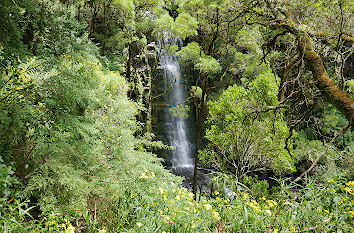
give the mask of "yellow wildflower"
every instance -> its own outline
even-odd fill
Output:
[[[347,187],[346,187],[343,189],[350,193],[351,192],[351,188]]]
[[[345,184],[348,186],[354,186],[354,181],[350,181]]]
[[[174,198],[176,198],[176,200],[180,200],[180,196],[178,195]]]
[[[204,204],[205,209],[207,210],[211,210],[212,208],[213,207],[209,204]]]
[[[172,221],[170,217],[166,215],[162,215],[162,217],[167,221],[165,222],[170,222],[171,224]]]
[[[75,229],[70,223],[69,226],[65,229],[65,233],[75,233]]]
[[[272,200],[268,200],[266,201],[269,207],[271,208],[277,205],[278,203],[276,201]]]
[[[278,233],[279,232],[278,229],[274,229],[273,232],[274,233]]]
[[[99,230],[99,233],[106,233],[106,231],[107,233],[106,228],[102,228],[104,229]]]
[[[138,222],[135,224],[139,227],[143,226],[142,225],[142,223]]]
[[[189,192],[188,191],[188,195],[189,199],[193,199],[194,195],[193,193]]]
[[[220,220],[220,214],[217,212],[213,210],[213,212],[212,213],[214,218],[218,221]]]
[[[249,194],[247,193],[243,193],[242,197],[244,200],[248,200],[249,198]]]
[[[330,183],[336,183],[335,180],[331,179],[326,182]]]
[[[173,205],[175,204],[175,201],[173,200],[169,200],[168,202]]]
[[[164,194],[166,191],[162,188],[160,188],[162,187],[158,188],[159,192],[162,194]]]
[[[217,190],[213,193],[216,195],[220,194],[219,193]]]
[[[149,175],[148,177],[144,171],[140,176],[140,178],[147,179],[149,179]]]
[[[352,215],[349,217],[353,218],[354,214],[354,211],[348,211],[349,215],[350,214]]]
[[[259,204],[254,200],[252,200],[252,201],[247,203],[247,205],[248,205],[253,208],[256,212],[261,212],[261,208]]]
[[[270,217],[272,213],[271,212],[269,209],[266,209],[265,211]]]

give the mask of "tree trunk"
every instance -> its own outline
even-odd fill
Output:
[[[297,34],[297,38],[299,45],[299,49],[311,71],[317,87],[321,92],[321,94],[328,102],[334,106],[345,115],[345,116],[351,125],[352,123],[354,112],[354,102],[349,96],[349,95],[339,89],[331,79],[329,78],[321,58],[313,49],[311,45],[310,40],[308,36],[302,33],[298,32]]]
[[[126,80],[128,81],[132,81],[130,80],[131,74],[131,68],[132,62],[133,50],[132,45],[133,47],[133,42],[131,42],[128,46],[128,54],[126,66]]]
[[[81,7],[81,6],[79,3],[77,13],[77,21],[81,22],[80,21]]]
[[[147,110],[146,128],[146,132],[152,132],[152,93],[152,72],[150,64],[149,66],[149,61],[147,56],[147,52],[145,48],[145,62],[147,67],[148,79],[148,92],[146,97],[147,103]]]
[[[205,77],[202,82],[202,94],[200,102],[200,106],[198,110],[197,108],[198,113],[197,116],[197,137],[196,144],[195,161],[193,179],[193,189],[194,199],[196,200],[197,189],[198,173],[199,154],[198,152],[200,145],[201,138],[202,124],[204,116],[204,105],[205,105],[204,101],[207,88],[206,89],[207,86],[206,81],[207,83],[207,78]]]

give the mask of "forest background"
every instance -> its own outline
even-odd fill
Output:
[[[0,6],[0,228],[2,232],[329,232],[350,232],[354,215],[353,153],[354,149],[353,117],[354,113],[353,44],[353,1],[347,0],[282,0],[175,0],[1,0]],[[216,171],[211,175],[215,189],[211,194],[197,193],[196,181],[192,191],[181,187],[181,179],[166,169],[165,153],[173,148],[160,142],[159,111],[168,104],[161,98],[167,90],[162,87],[158,53],[150,43],[166,37],[181,38],[185,44],[182,48],[172,45],[167,47],[168,52],[179,56],[185,83],[191,92],[185,103],[172,107],[174,114],[189,117],[195,122],[196,161]],[[230,188],[233,195],[225,195]]]

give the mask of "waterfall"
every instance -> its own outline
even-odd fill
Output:
[[[165,95],[165,103],[172,105],[182,104],[183,107],[187,96],[187,88],[184,82],[182,82],[183,79],[177,55],[170,54],[166,49],[166,45],[175,45],[182,46],[182,39],[168,38],[167,35],[164,39],[160,40],[158,44],[160,55],[160,63],[162,70],[162,74],[164,82],[164,87],[166,91],[172,84],[173,86]],[[169,110],[172,107],[165,107],[164,111],[165,117],[165,128],[168,144],[176,148],[170,152],[173,169],[186,168],[192,168],[194,165],[194,161],[192,158],[192,150],[193,146],[188,137],[187,119],[182,117],[173,117]]]
[[[187,119],[182,117],[173,117],[168,109],[172,108],[168,106],[164,108],[164,129],[167,143],[176,149],[170,151],[170,155],[172,164],[172,171],[176,174],[184,177],[183,186],[190,189],[192,189],[194,169],[194,158],[193,154],[195,149],[193,144],[190,140],[190,137],[193,131],[193,127],[188,127]],[[160,67],[162,71],[164,90],[169,90],[164,96],[166,105],[176,105],[180,104],[184,105],[187,95],[188,88],[184,81],[178,60],[178,56],[174,54],[170,54],[166,49],[166,46],[171,45],[177,45],[180,49],[182,46],[182,40],[165,36],[165,39],[159,40],[157,45],[160,56]],[[213,189],[208,174],[209,172],[205,169],[198,167],[198,186],[201,192],[213,193]],[[173,84],[172,88],[169,87]]]

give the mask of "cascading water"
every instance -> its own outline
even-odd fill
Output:
[[[187,119],[182,117],[174,117],[169,110],[172,107],[164,107],[164,128],[168,144],[176,148],[170,152],[172,165],[172,170],[175,174],[186,177],[183,183],[183,187],[191,188],[193,183],[194,163],[194,151],[195,149],[189,138],[192,133],[193,127],[188,127]],[[164,89],[169,91],[164,95],[166,104],[173,106],[181,104],[183,107],[187,96],[187,87],[183,81],[180,66],[178,60],[178,56],[171,54],[166,50],[166,46],[171,45],[177,45],[182,48],[182,39],[169,38],[167,35],[163,40],[159,40],[158,46],[160,57],[160,63],[162,71],[162,76],[164,84]],[[198,167],[198,185],[200,192],[207,192],[212,193],[212,187],[208,173],[204,168]]]
[[[186,97],[186,93],[187,89],[185,83],[181,82],[182,78],[181,70],[179,65],[177,56],[169,53],[166,49],[166,45],[175,45],[182,46],[182,41],[179,39],[165,37],[164,39],[159,41],[158,45],[160,54],[160,63],[163,73],[164,84],[165,90],[170,89],[165,95],[165,101],[170,105],[175,105],[184,104]],[[193,146],[188,137],[188,130],[186,118],[180,117],[173,117],[169,111],[169,107],[164,108],[165,120],[165,129],[167,138],[169,145],[176,147],[171,152],[172,169],[176,170],[185,169],[191,170],[194,165],[194,161],[192,158],[192,150]]]

